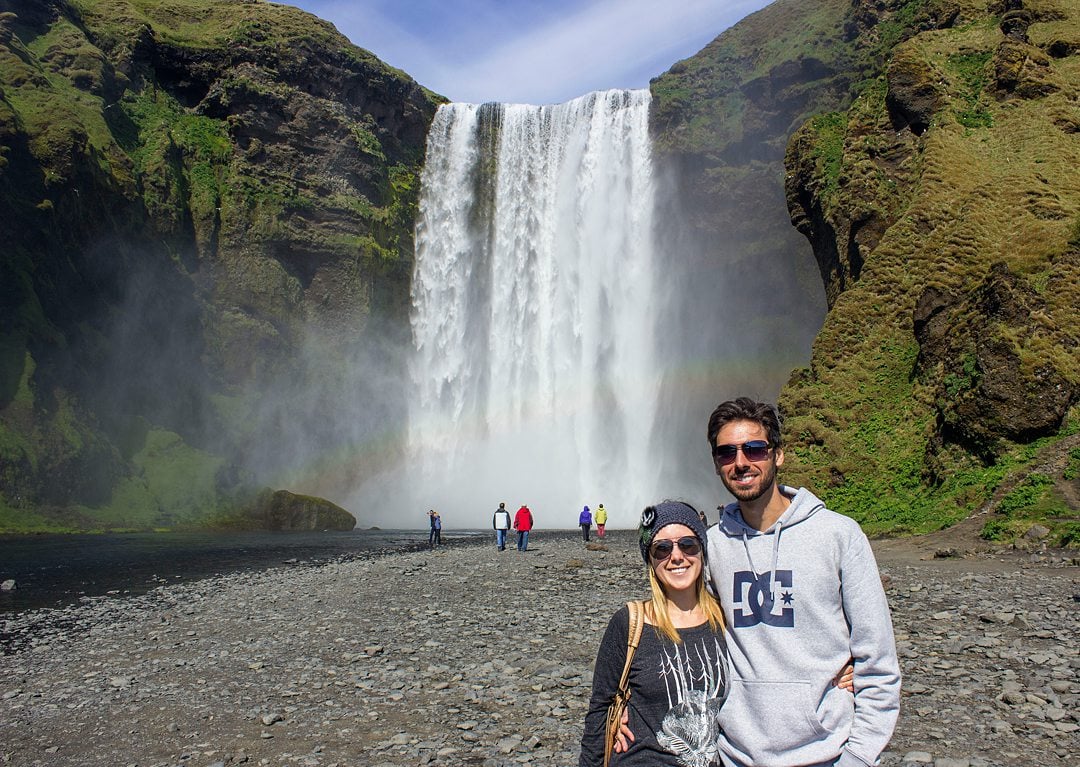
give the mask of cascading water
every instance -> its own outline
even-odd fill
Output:
[[[500,500],[513,509],[526,502],[544,527],[574,527],[580,506],[602,503],[613,512],[611,525],[630,524],[644,504],[657,500],[657,461],[649,452],[661,380],[656,361],[657,271],[653,234],[654,186],[648,126],[649,91],[597,92],[557,106],[447,104],[439,108],[429,135],[417,230],[412,322],[415,353],[412,362],[408,445],[415,503],[447,510],[481,526]]]

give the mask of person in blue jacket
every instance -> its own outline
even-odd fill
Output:
[[[583,538],[586,543],[590,541],[590,530],[592,523],[592,516],[589,508],[586,504],[579,516],[579,526],[582,528]]]

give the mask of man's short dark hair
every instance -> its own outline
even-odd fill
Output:
[[[767,403],[757,402],[748,397],[741,397],[721,403],[716,407],[710,416],[708,424],[708,441],[711,451],[719,431],[729,422],[743,420],[759,423],[765,429],[770,445],[775,448],[782,447],[781,434],[782,420],[776,407]]]

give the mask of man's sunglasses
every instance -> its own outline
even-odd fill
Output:
[[[667,559],[673,552],[676,544],[685,556],[697,556],[701,550],[701,543],[695,536],[685,536],[676,540],[664,539],[654,541],[650,548],[650,555],[653,560],[658,562]]]
[[[767,441],[761,440],[747,441],[741,445],[731,444],[717,445],[713,447],[713,458],[721,465],[729,465],[735,461],[739,450],[741,449],[746,459],[752,462],[763,461],[768,459],[771,446]]]

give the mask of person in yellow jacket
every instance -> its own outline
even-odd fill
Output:
[[[602,502],[597,508],[594,514],[593,520],[596,525],[598,537],[603,538],[608,514]]]

